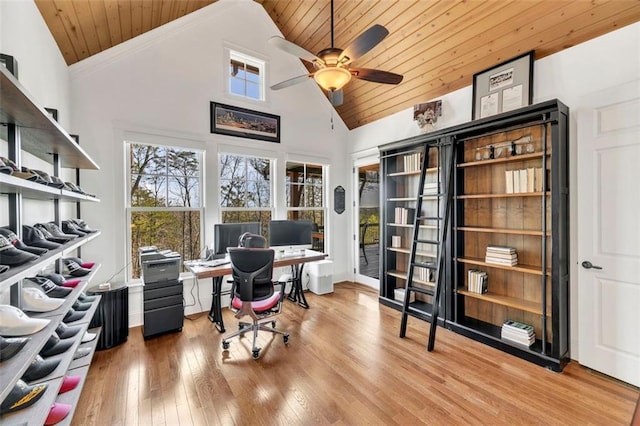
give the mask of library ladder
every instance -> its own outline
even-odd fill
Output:
[[[443,270],[444,260],[443,248],[451,209],[451,199],[450,195],[452,191],[453,151],[451,142],[433,144],[425,143],[422,155],[422,163],[416,199],[416,212],[414,216],[413,233],[406,279],[400,331],[400,338],[405,337],[408,317],[409,315],[419,318],[424,318],[424,313],[413,310],[410,304],[412,296],[416,293],[431,296],[431,322],[427,350],[432,351],[434,347],[439,310],[440,297],[444,280],[444,274],[439,273]],[[425,268],[429,274],[434,273],[435,288],[426,288],[413,285],[414,271],[416,267]],[[435,246],[437,255],[435,261],[428,262],[416,261],[416,255],[418,244]],[[437,240],[420,237],[420,226],[426,223],[436,223],[437,233]],[[435,193],[428,192],[425,196],[425,186],[426,174],[435,171],[437,178],[437,188]],[[423,215],[423,202],[426,198],[434,199],[437,203],[436,215]],[[430,158],[437,158],[437,166],[429,168]]]

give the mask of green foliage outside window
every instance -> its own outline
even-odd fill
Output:
[[[132,278],[138,278],[140,274],[140,266],[137,261],[139,247],[153,245],[162,250],[168,249],[182,254],[183,259],[191,259],[200,257],[201,206],[201,180],[200,153],[185,149],[137,144],[131,144],[129,152],[130,158],[131,246]]]

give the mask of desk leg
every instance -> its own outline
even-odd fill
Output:
[[[222,275],[218,277],[213,277],[213,282],[212,303],[210,311],[208,317],[210,321],[212,321],[220,333],[224,333],[225,331],[222,314],[221,307],[221,294],[223,278]]]
[[[288,296],[288,300],[293,302],[297,302],[302,308],[308,309],[309,307],[304,294],[302,286],[302,275],[304,263],[299,264],[291,266],[292,272],[292,289]]]

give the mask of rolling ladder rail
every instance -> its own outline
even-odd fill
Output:
[[[442,271],[444,264],[443,245],[446,238],[446,234],[451,208],[451,201],[453,162],[453,150],[452,146],[437,144],[425,144],[422,157],[422,166],[419,180],[414,221],[412,242],[408,264],[400,331],[400,338],[405,337],[408,317],[410,315],[419,318],[423,317],[410,309],[410,302],[412,293],[418,293],[432,296],[431,322],[427,350],[432,351],[434,347],[440,300],[444,278]],[[437,214],[435,217],[429,216],[422,216],[422,206],[424,198],[424,188],[429,160],[430,150],[437,150],[438,166],[437,165],[438,189],[435,195],[438,199]],[[421,267],[431,271],[435,274],[435,289],[429,289],[413,286],[414,267]],[[417,244],[435,244],[437,248],[437,254],[435,262],[416,262]],[[424,221],[437,221],[438,241],[419,238],[420,224]],[[445,154],[449,151],[449,157]],[[444,208],[441,204],[444,200]]]

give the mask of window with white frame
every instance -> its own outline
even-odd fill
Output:
[[[232,154],[219,154],[221,223],[230,223],[260,222],[263,235],[267,238],[268,224],[272,217],[273,203],[272,159]]]
[[[202,192],[202,152],[196,150],[167,146],[132,143],[128,143],[129,167],[128,177],[129,187],[128,219],[130,228],[130,262],[133,266],[130,271],[130,278],[140,278],[140,266],[137,260],[139,247],[154,245],[162,250],[168,249],[180,253],[183,259],[195,259],[200,257],[201,247],[201,224],[203,213],[201,198]]]
[[[325,166],[318,164],[314,164],[303,162],[287,161],[286,166],[285,187],[286,197],[287,219],[294,220],[310,220],[314,223],[313,244],[314,250],[324,251],[325,219],[326,215],[325,198]]]
[[[265,62],[241,53],[229,49],[229,93],[235,95],[261,101],[265,100],[264,76]]]

